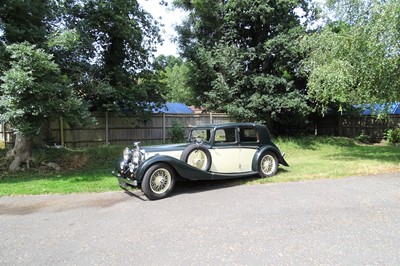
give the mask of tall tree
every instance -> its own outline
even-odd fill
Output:
[[[168,56],[160,55],[155,59],[154,63],[154,67],[158,74],[162,83],[165,87],[163,95],[163,99],[168,102],[177,102],[184,103],[188,105],[195,105],[197,102],[195,95],[192,89],[188,84],[189,70],[189,63],[185,61],[178,57],[172,56]]]
[[[46,39],[51,30],[54,19],[55,2],[51,1],[19,0],[4,0],[0,6],[0,27],[1,31],[0,42],[0,123],[10,123],[16,134],[14,149],[9,153],[14,159],[10,166],[11,170],[19,169],[22,163],[29,163],[32,144],[32,137],[38,134],[41,128],[41,123],[48,118],[50,113],[64,113],[59,108],[66,108],[69,101],[64,98],[70,96],[69,92],[65,94],[60,87],[60,77],[56,64],[51,61],[51,56],[42,49],[37,48],[47,48]],[[59,96],[66,102],[61,106],[57,106]],[[71,97],[71,104],[76,99]],[[79,113],[80,108],[75,110]]]
[[[176,1],[177,5],[190,11],[188,19],[179,27],[181,48],[183,49],[183,55],[188,57],[193,63],[192,78],[196,91],[209,109],[230,113],[241,120],[258,121],[269,123],[274,122],[275,130],[282,132],[292,126],[299,121],[304,121],[308,110],[305,94],[305,79],[299,75],[299,64],[303,56],[302,52],[298,44],[305,30],[300,21],[301,18],[296,10],[303,10],[306,15],[310,14],[307,1],[275,1],[247,0],[237,1],[233,0],[221,1],[200,0],[198,1]]]
[[[34,136],[39,134],[43,123],[50,117],[57,117],[61,116],[71,123],[82,123],[90,116],[81,99],[79,99],[72,89],[63,83],[58,66],[52,61],[52,56],[46,53],[43,49],[39,49],[27,42],[7,46],[7,50],[11,55],[11,67],[0,76],[1,83],[0,106],[0,123],[9,123],[16,134],[15,146],[12,152],[14,160],[10,166],[11,171],[19,169],[22,163],[29,163],[32,143]]]
[[[91,0],[87,1],[65,0],[64,5],[65,10],[63,19],[67,28],[74,30],[79,38],[78,44],[75,48],[79,58],[70,53],[68,59],[69,66],[80,66],[80,70],[83,74],[78,75],[76,85],[82,96],[92,104],[94,110],[119,110],[123,108],[128,108],[134,111],[140,111],[144,110],[138,103],[154,102],[161,101],[160,85],[155,84],[150,62],[155,46],[160,40],[158,24],[150,15],[140,7],[136,0]],[[152,80],[151,85],[147,84],[147,80]]]
[[[31,147],[31,137],[38,132],[38,125],[51,114],[61,115],[67,120],[74,122],[78,118],[82,120],[86,117],[89,103],[93,110],[120,110],[124,107],[134,111],[144,111],[149,101],[162,101],[159,83],[150,67],[151,51],[159,40],[157,23],[138,4],[136,0],[93,0],[85,1],[73,0],[51,1],[21,0],[4,0],[0,6],[0,55],[2,59],[0,65],[0,102],[1,122],[10,122],[18,135],[13,151],[15,156],[13,168],[18,168],[21,163],[28,160]]]
[[[0,29],[4,32],[0,39],[1,42],[10,44],[15,43],[28,42],[42,47],[46,41],[46,36],[49,32],[51,27],[51,22],[54,18],[54,14],[53,12],[55,8],[53,1],[22,0],[2,0],[0,7]]]
[[[320,111],[324,112],[330,104],[337,104],[340,110],[345,109],[348,105],[370,103],[379,103],[383,104],[395,102],[400,100],[400,44],[399,40],[400,32],[400,1],[396,0],[382,1],[378,0],[360,1],[340,0],[328,1],[328,7],[331,13],[335,12],[333,19],[326,27],[305,39],[304,43],[310,50],[309,57],[304,62],[304,68],[309,77],[308,84],[310,98],[318,103]]]

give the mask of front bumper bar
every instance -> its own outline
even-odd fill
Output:
[[[113,176],[115,176],[118,180],[120,182],[128,184],[132,186],[133,186],[137,187],[138,185],[138,184],[137,180],[132,180],[128,178],[122,177],[120,174],[113,171],[112,172]]]

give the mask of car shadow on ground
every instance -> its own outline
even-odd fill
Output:
[[[246,183],[259,178],[257,177],[250,177],[246,178],[235,179],[213,180],[202,180],[194,181],[184,180],[180,180],[176,183],[174,188],[172,192],[168,197],[172,197],[184,194],[192,194],[221,189],[231,187],[244,185]],[[148,201],[147,197],[143,193],[140,188],[135,190],[129,189],[124,189],[126,194],[134,198],[144,201]]]
[[[180,181],[176,183],[174,190],[171,194],[171,196],[173,196],[183,194],[187,194],[200,193],[206,191],[214,190],[243,185],[246,181],[251,180],[250,178],[244,178],[243,179],[239,179],[217,180],[194,181]]]

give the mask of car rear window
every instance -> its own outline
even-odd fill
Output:
[[[240,137],[241,143],[250,142],[259,142],[259,135],[256,129],[254,128],[241,128],[240,131]]]

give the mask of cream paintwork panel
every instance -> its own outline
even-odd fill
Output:
[[[218,173],[232,173],[251,172],[251,164],[255,153],[256,153],[257,149],[245,148],[237,147],[235,148],[218,148],[210,149],[211,156],[212,160],[210,171]]]
[[[257,149],[243,148],[238,147],[236,148],[216,148],[210,149],[211,156],[212,160],[212,164],[210,170],[210,171],[214,172],[223,173],[234,173],[247,172],[251,171],[252,161],[254,155]]]
[[[212,164],[210,170],[211,172],[226,173],[233,173],[238,172],[240,171],[239,164],[240,149],[238,147],[236,148],[213,148],[209,150],[211,154],[212,162]]]
[[[239,156],[240,164],[240,171],[243,172],[247,172],[252,171],[252,161],[255,154],[257,150],[256,148],[240,148],[240,158]]]
[[[148,152],[150,153],[146,152],[145,154],[145,158],[147,159],[156,155],[166,155],[176,158],[176,159],[180,159],[180,157],[182,153],[182,151],[180,150],[176,151],[172,151],[160,152]]]

